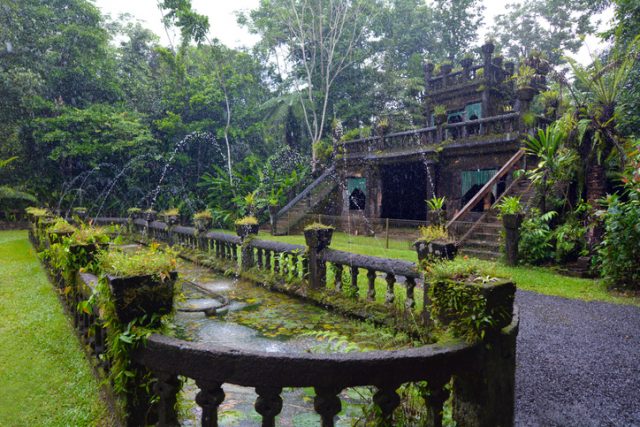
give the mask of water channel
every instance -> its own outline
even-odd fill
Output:
[[[387,329],[378,328],[360,321],[350,319],[286,295],[271,291],[248,281],[222,276],[205,267],[184,260],[179,267],[179,275],[185,300],[179,303],[175,321],[177,328],[176,335],[184,339],[239,349],[269,352],[332,352],[365,351],[381,349],[396,349],[414,345],[410,338]],[[221,426],[260,426],[260,417],[253,407],[256,396],[254,389],[224,384],[225,399],[219,410],[219,422]],[[281,395],[283,399],[283,408],[276,425],[285,426],[320,426],[320,418],[313,410],[313,389],[285,389]],[[346,389],[341,396],[343,408],[335,425],[342,426],[359,425],[358,421],[362,416],[362,405],[371,402],[371,393],[368,388]],[[181,411],[183,425],[199,425],[200,409],[193,401],[197,389],[193,383],[187,382],[184,387]]]

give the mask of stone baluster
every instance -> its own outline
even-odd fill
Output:
[[[274,257],[273,255],[274,261],[274,266],[273,270],[275,274],[278,274],[280,271],[280,257],[278,253],[274,251]]]
[[[262,417],[262,427],[275,427],[275,419],[282,409],[282,399],[280,396],[282,389],[281,387],[256,387],[256,392],[258,395],[254,406],[256,410]]]
[[[237,244],[233,244],[231,245],[232,253],[232,258],[235,264],[238,260],[238,251]]]
[[[291,267],[292,265],[291,271],[293,279],[298,277],[298,257],[296,253],[292,253],[291,256]]]
[[[157,406],[158,422],[158,426],[169,427],[179,426],[178,418],[176,408],[177,394],[180,390],[181,383],[176,375],[164,372],[153,372],[157,380],[154,386],[154,391],[159,397],[159,401]]]
[[[307,257],[303,255],[302,260],[302,277],[304,280],[308,280],[309,278],[309,261]]]
[[[415,302],[414,291],[416,284],[415,278],[411,277],[406,277],[406,293],[407,297],[406,298],[405,305],[407,309],[411,309],[415,306]]]
[[[355,290],[356,296],[356,298],[359,293],[358,282],[359,268],[355,266],[351,266],[351,285]]]
[[[282,256],[282,260],[281,264],[282,268],[282,275],[286,277],[289,273],[290,268],[289,261],[289,255],[284,252],[280,255]]]
[[[257,264],[258,268],[262,269],[263,267],[263,251],[261,248],[257,248],[256,250],[257,258]]]
[[[221,256],[220,245],[220,241],[216,240],[213,240],[214,254],[214,255],[216,258],[220,258]]]
[[[387,284],[386,299],[386,304],[391,304],[395,301],[394,285],[396,281],[395,275],[392,273],[388,272],[386,275],[385,279]]]
[[[449,397],[450,392],[445,386],[449,379],[449,376],[436,376],[429,379],[428,384],[427,394],[423,395],[423,397],[428,408],[428,412],[426,425],[434,427],[441,427],[443,419],[443,408],[444,404]]]
[[[196,395],[196,403],[202,408],[201,425],[204,427],[218,427],[218,418],[217,413],[219,405],[224,401],[225,395],[220,383],[203,383],[196,380],[196,383],[200,390]]]
[[[335,275],[334,279],[335,283],[335,290],[339,292],[342,290],[343,285],[342,278],[343,274],[343,270],[344,268],[342,264],[335,264]]]
[[[334,427],[334,419],[341,409],[341,402],[338,396],[340,392],[340,388],[315,387],[316,396],[314,399],[314,409],[321,417],[322,422],[321,427]]]
[[[271,250],[265,250],[265,264],[267,271],[271,271],[272,270],[271,257]]]
[[[393,385],[379,386],[373,397],[373,402],[377,405],[381,412],[382,419],[386,425],[392,425],[392,416],[394,411],[400,403],[400,397],[396,392],[397,386]]]
[[[367,299],[374,302],[376,293],[375,287],[376,271],[373,269],[367,269],[368,286]]]

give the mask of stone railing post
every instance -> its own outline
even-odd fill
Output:
[[[312,288],[322,288],[326,287],[326,263],[321,255],[323,251],[330,246],[333,230],[333,228],[319,228],[315,229],[306,229],[304,233],[307,246],[307,253],[309,265],[309,283]]]
[[[475,427],[488,426],[512,426],[514,421],[516,341],[518,330],[517,312],[514,312],[515,285],[511,282],[500,282],[496,284],[474,285],[481,287],[481,291],[487,302],[487,310],[497,321],[493,328],[487,332],[483,341],[479,345],[477,362],[454,377],[453,417],[459,425]]]
[[[505,230],[505,246],[506,260],[508,265],[513,266],[517,264],[518,260],[519,231],[523,216],[520,214],[504,214],[502,219]]]

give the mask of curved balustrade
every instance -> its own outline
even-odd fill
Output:
[[[217,426],[218,409],[225,398],[224,383],[254,388],[257,394],[255,409],[262,416],[262,426],[273,426],[283,404],[281,394],[284,387],[311,387],[315,389],[314,410],[319,414],[322,426],[332,426],[342,406],[339,393],[346,388],[361,386],[376,387],[372,402],[381,418],[371,422],[393,425],[393,413],[400,403],[398,388],[405,383],[427,381],[427,388],[420,388],[429,415],[425,425],[442,426],[443,404],[453,394],[453,419],[460,425],[491,426],[513,424],[515,349],[519,318],[513,303],[514,285],[508,282],[502,285],[486,285],[483,290],[494,309],[513,313],[510,318],[488,330],[483,341],[470,344],[459,341],[401,350],[338,354],[280,353],[255,352],[184,341],[161,335],[151,335],[144,346],[134,350],[132,357],[138,368],[147,370],[157,379],[153,390],[159,398],[147,415],[160,426],[178,426],[176,403],[182,377],[193,379],[199,390],[194,400],[202,409],[201,421],[203,426]],[[252,259],[255,267],[303,278],[309,273],[309,260],[350,268],[356,282],[360,268],[366,270],[371,284],[381,272],[393,286],[396,277],[404,277],[409,301],[418,275],[413,263],[354,254],[328,249],[317,251],[314,256],[303,246],[253,239],[242,245],[239,237],[221,233],[196,233],[192,227],[171,226],[158,222],[132,221],[134,231],[140,229],[170,241],[195,236],[208,242],[206,248],[216,256],[234,259],[230,249],[241,245],[244,257]],[[93,292],[97,281],[95,276],[83,273],[78,275],[66,302],[81,337],[95,355],[104,354],[106,347],[106,329],[97,311],[80,310],[78,303],[87,300]],[[48,268],[59,287],[65,286],[61,273]],[[274,260],[287,256],[288,272]],[[453,380],[453,387],[446,386]]]

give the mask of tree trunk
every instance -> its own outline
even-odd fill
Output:
[[[606,195],[606,190],[607,186],[606,179],[605,167],[594,158],[588,167],[586,179],[586,201],[591,205],[593,209],[597,210],[601,208],[601,201]],[[604,231],[602,223],[594,214],[589,219],[589,226],[587,234],[587,243],[589,250],[593,253],[598,245],[602,240]]]

